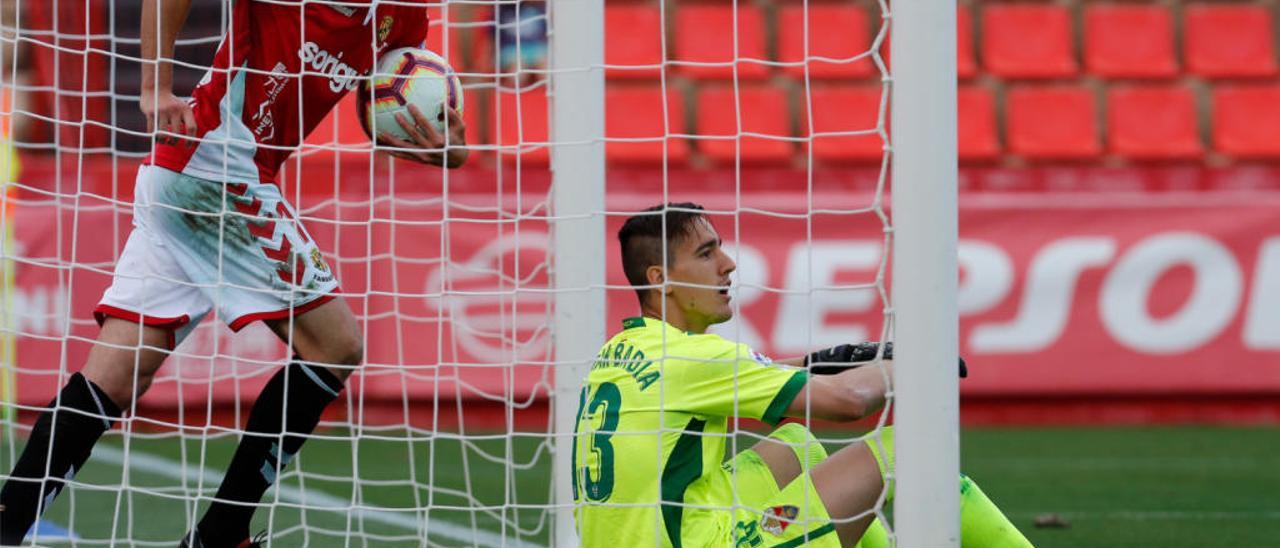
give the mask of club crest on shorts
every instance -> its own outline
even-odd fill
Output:
[[[334,279],[333,275],[324,260],[321,251],[317,248],[312,248],[309,254],[310,260],[314,269],[314,281],[320,283],[328,283]]]
[[[322,252],[317,248],[313,248],[310,254],[310,258],[314,267],[318,270],[327,272],[328,268],[325,262],[324,263]]]
[[[775,536],[781,536],[789,525],[791,525],[798,515],[798,508],[793,505],[782,505],[772,507],[766,510],[760,521],[760,525],[761,529]]]

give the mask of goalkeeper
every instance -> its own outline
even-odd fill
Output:
[[[295,357],[266,383],[250,411],[242,438],[216,494],[199,523],[181,542],[190,546],[235,546],[248,540],[250,520],[261,497],[316,427],[325,408],[340,395],[346,380],[363,359],[362,334],[355,315],[338,295],[338,279],[274,182],[279,169],[306,136],[349,91],[355,89],[383,50],[422,44],[428,28],[426,0],[417,4],[238,1],[231,6],[230,25],[208,72],[187,102],[173,95],[170,57],[192,0],[146,0],[142,8],[141,41],[144,61],[140,103],[150,129],[158,130],[157,144],[136,177],[133,230],[115,268],[113,281],[94,313],[102,328],[86,362],[37,419],[27,445],[0,492],[0,544],[20,544],[33,523],[86,462],[96,441],[146,390],[167,356],[211,310],[234,331],[261,320],[291,348]],[[419,110],[410,106],[412,117],[397,120],[413,142],[386,138],[398,157],[453,168],[467,158],[461,117],[448,108],[449,135],[438,134]]]
[[[604,345],[584,382],[571,464],[577,527],[584,546],[800,546],[887,546],[886,530],[873,521],[887,466],[892,466],[892,428],[828,455],[822,445],[801,424],[786,424],[750,449],[725,460],[729,418],[752,418],[774,425],[786,417],[852,421],[881,409],[893,365],[886,358],[879,367],[856,367],[881,351],[875,344],[843,345],[778,365],[747,347],[706,332],[707,328],[732,318],[729,290],[734,263],[721,248],[720,237],[698,204],[681,203],[653,207],[627,220],[619,233],[624,272],[639,296],[642,316],[624,320],[623,330]],[[1012,547],[1031,546],[975,484],[960,477],[962,540],[965,546]]]

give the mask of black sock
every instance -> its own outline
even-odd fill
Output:
[[[244,434],[213,501],[198,525],[199,534],[208,547],[233,546],[249,536],[249,526],[255,507],[267,489],[276,479],[277,469],[283,470],[318,424],[322,412],[343,388],[343,382],[322,366],[307,366],[295,360],[276,373],[263,388],[249,415]],[[280,435],[285,432],[281,446]]]
[[[122,412],[101,389],[77,372],[38,418],[24,450],[0,493],[0,545],[15,545],[21,543],[37,517],[37,509],[46,510],[71,477],[83,466],[100,436],[110,428]]]

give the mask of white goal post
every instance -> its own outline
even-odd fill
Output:
[[[892,304],[895,346],[894,411],[896,429],[894,527],[900,547],[955,547],[960,545],[959,496],[944,496],[956,493],[959,472],[958,379],[954,371],[958,353],[957,270],[957,205],[956,4],[947,0],[895,2],[892,8],[893,59],[892,80],[893,278]]]
[[[556,514],[552,546],[576,546],[578,542],[573,513],[574,497],[570,473],[579,390],[591,363],[606,339],[606,326],[599,315],[605,308],[605,208],[604,0],[552,0],[550,7],[550,29],[548,36],[552,71],[549,101],[550,138],[559,145],[551,150],[552,190],[552,284],[555,292],[553,326],[554,401],[552,414],[555,430],[553,479]]]

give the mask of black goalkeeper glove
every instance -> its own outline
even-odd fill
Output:
[[[861,366],[875,359],[880,346],[878,342],[864,342],[857,344],[844,344],[814,352],[805,357],[805,365],[812,374],[823,375],[837,374],[843,371]],[[893,343],[889,342],[884,344],[884,360],[892,359]]]
[[[830,375],[862,366],[867,362],[874,360],[880,347],[879,343],[873,342],[865,342],[857,344],[845,344],[814,352],[805,357],[805,365],[812,374],[821,375]],[[960,378],[966,378],[968,373],[965,360],[961,356],[958,361],[958,372]],[[884,343],[883,359],[888,360],[893,359],[893,342]]]

